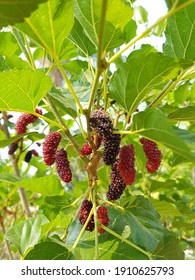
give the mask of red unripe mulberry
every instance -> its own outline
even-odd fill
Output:
[[[86,144],[85,142],[81,150],[81,154],[87,156],[91,154],[92,153],[92,149],[87,141]]]
[[[146,166],[148,172],[152,173],[156,172],[159,167],[161,163],[161,159],[162,155],[161,151],[159,150],[156,143],[152,141],[145,138],[141,138],[140,141],[142,143],[144,152],[148,160]]]
[[[55,157],[56,167],[58,174],[62,181],[66,182],[67,183],[71,181],[72,177],[72,171],[71,173],[69,162],[67,157],[67,153],[63,148],[59,150],[56,153]]]
[[[58,132],[50,132],[45,139],[45,140],[43,144],[43,151],[44,161],[46,164],[47,165],[52,165],[55,161],[55,154],[57,150],[59,144],[61,140],[61,134]]]
[[[80,220],[81,225],[84,225],[86,221],[93,206],[92,202],[88,200],[84,200],[82,203],[80,211],[79,222]],[[95,226],[94,221],[94,215],[92,215],[85,229],[85,230],[89,231],[93,231]]]
[[[134,148],[132,144],[126,146],[124,146],[120,149],[119,158],[118,169],[121,176],[126,185],[130,185],[134,182],[136,173],[135,166],[135,155]]]
[[[17,134],[21,134],[26,133],[27,129],[27,126],[32,123],[34,123],[37,119],[39,117],[32,115],[34,114],[22,114],[18,119],[16,123],[16,128]],[[40,109],[36,109],[35,112],[39,114],[42,114],[42,110]]]
[[[98,206],[97,212],[97,216],[100,223],[105,226],[108,226],[109,222],[109,220],[107,212],[107,208],[104,206],[100,206],[99,208]],[[98,232],[101,234],[105,232],[105,230],[101,228],[101,225],[98,229]]]

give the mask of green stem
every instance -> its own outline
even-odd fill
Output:
[[[30,48],[27,38],[25,35],[23,35],[24,39],[28,54],[30,60],[30,64],[34,71],[35,69],[36,71],[36,68],[32,54]]]
[[[82,107],[80,102],[75,92],[73,87],[68,78],[62,65],[59,61],[57,57],[55,57],[57,56],[53,57],[56,64],[61,73],[61,74],[65,81],[67,85],[67,86],[71,93],[76,103],[80,110],[80,113],[84,114],[83,113],[83,107]]]
[[[101,74],[106,68],[104,64],[103,44],[104,32],[105,21],[106,17],[107,3],[109,1],[105,0],[103,1],[102,2],[101,19],[100,26],[98,40],[98,45],[97,64],[97,68],[96,70],[93,84],[90,97],[88,108],[88,112],[92,111],[91,110],[94,99],[94,98],[99,80]]]
[[[152,30],[154,28],[161,23],[173,15],[180,10],[186,7],[194,2],[195,2],[194,0],[190,0],[177,7],[173,6],[168,13],[157,20],[154,24],[149,27],[141,34],[133,38],[130,42],[114,55],[112,56],[108,62],[108,66],[109,65],[112,63],[118,58],[128,49],[138,41],[148,35]]]
[[[72,252],[76,247],[82,236],[85,231],[85,229],[87,225],[90,220],[93,213],[93,210],[95,209],[92,208],[85,223],[82,228],[77,238],[69,251],[70,252]]]
[[[103,225],[100,226],[106,231],[112,235],[116,237],[123,242],[127,244],[135,249],[145,255],[151,260],[152,258],[152,254],[146,251],[133,243],[128,240],[124,238],[120,235],[113,231],[107,227],[106,227]]]

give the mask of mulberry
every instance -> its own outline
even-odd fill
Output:
[[[26,133],[27,129],[27,125],[28,125],[35,122],[36,121],[38,117],[33,115],[34,114],[22,114],[18,119],[16,123],[16,128],[17,134],[21,134]],[[36,109],[35,112],[39,114],[42,114],[42,110],[40,109]]]
[[[108,191],[106,195],[109,201],[110,200],[117,200],[122,194],[126,186],[126,185],[121,176],[119,172],[117,167],[118,163],[117,159],[114,164],[112,166],[112,171],[110,175],[111,183],[108,189]]]
[[[46,164],[47,165],[52,165],[55,161],[55,154],[58,146],[61,140],[61,134],[58,132],[52,132],[48,134],[48,135],[45,139],[45,140],[43,144],[43,149],[44,161]]]
[[[120,142],[121,138],[119,134],[112,134],[108,137],[103,139],[104,149],[103,156],[103,160],[106,165],[112,165],[115,161],[117,156],[118,156],[120,149]]]
[[[87,141],[83,146],[81,150],[81,154],[86,155],[86,156],[91,154],[92,153],[92,149]]]
[[[109,222],[109,220],[107,212],[107,208],[105,206],[102,206],[98,207],[97,211],[97,215],[99,222],[105,226],[108,226]],[[105,230],[101,228],[101,225],[98,229],[98,232],[101,234],[105,232]]]
[[[123,146],[120,150],[119,157],[118,170],[122,178],[126,185],[130,185],[134,182],[136,173],[135,166],[135,155],[134,148],[132,144],[125,146]]]
[[[25,159],[25,162],[29,163],[32,157],[32,152],[30,151],[28,151],[25,156],[24,161]]]
[[[80,211],[79,222],[80,220],[81,225],[84,225],[86,221],[93,206],[92,202],[88,200],[84,200],[82,203]],[[94,215],[92,215],[85,229],[85,230],[89,231],[93,231],[95,226],[94,221]]]
[[[57,151],[55,156],[56,168],[59,176],[62,180],[63,181],[67,183],[71,181],[72,177],[72,173],[70,169],[69,162],[67,157],[67,153],[63,148]]]
[[[161,163],[161,159],[162,155],[161,151],[159,150],[156,143],[152,141],[145,138],[141,138],[140,141],[143,146],[143,149],[146,156],[148,160],[146,166],[148,172],[153,173],[157,171]]]
[[[17,149],[18,147],[18,143],[13,142],[13,143],[10,144],[8,152],[9,155],[13,155]]]
[[[111,120],[107,114],[101,109],[93,112],[90,117],[90,125],[92,129],[96,131],[99,135],[105,138],[106,137],[111,134],[112,134],[113,129],[113,125]]]

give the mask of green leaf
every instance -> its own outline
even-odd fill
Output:
[[[67,260],[74,259],[73,255],[66,249],[66,247],[61,244],[56,243],[58,242],[51,241],[47,241],[38,244],[26,255],[24,259],[27,260]]]
[[[63,43],[67,36],[70,32],[73,25],[73,1],[71,0],[62,1],[58,0],[49,0],[45,3],[41,4],[37,10],[29,18],[25,18],[25,23],[17,24],[17,28],[26,34],[35,41],[46,50],[50,54],[54,57],[60,57],[64,47]]]
[[[125,3],[125,1],[117,0],[108,0],[106,15],[106,19],[105,23],[103,41],[103,49],[106,51],[110,51],[124,43],[124,28],[126,24],[130,21],[133,13],[129,3]],[[83,29],[83,31],[88,37],[91,41],[97,48],[98,44],[98,38],[101,19],[101,10],[103,2],[102,0],[98,0],[94,3],[89,0],[84,1],[80,0],[74,0],[75,14],[76,17]]]
[[[143,53],[138,56],[134,57],[128,59],[126,63],[121,66],[114,74],[111,80],[109,88],[110,92],[110,97],[114,99],[127,111],[134,112],[137,108],[140,103],[147,94],[151,93],[155,89],[163,88],[161,87],[168,81],[176,76],[178,72],[178,64],[175,60],[168,57],[164,56],[160,53],[150,53],[146,55]]]
[[[150,198],[149,200],[152,204],[154,208],[160,215],[161,216],[166,218],[169,217],[179,216],[183,216],[183,213],[180,213],[180,212],[174,204],[166,202],[167,201],[158,201],[160,200]]]
[[[75,44],[76,44],[79,49],[85,56],[89,55],[90,56],[96,52],[95,46],[94,45],[83,31],[83,27],[82,26],[76,18],[75,17],[75,21],[73,27],[69,36],[67,38]]]
[[[57,176],[53,175],[47,175],[47,176],[36,178],[28,178],[23,180],[18,183],[20,187],[30,190],[33,192],[36,192],[42,194],[43,196],[47,196],[60,195],[63,191],[62,185],[61,184]]]
[[[144,7],[140,6],[136,7],[136,8],[139,14],[138,21],[140,23],[146,23],[148,20],[148,13]]]
[[[20,179],[16,175],[8,173],[0,173],[0,181],[8,183],[14,184],[18,182],[19,182]]]
[[[195,10],[195,3],[192,3],[192,4],[181,10],[174,15],[168,19],[166,31],[165,30],[166,41],[163,48],[164,54],[171,57],[178,58],[183,58],[190,59],[194,61],[195,57],[194,47],[195,45],[195,16],[194,18]]]
[[[176,122],[181,121],[188,121],[192,123],[194,123],[195,121],[195,107],[191,106],[187,106],[189,107],[180,108],[174,112],[168,115],[169,122],[170,121]]]
[[[0,32],[0,54],[6,55],[11,56],[9,55],[20,54],[20,52],[21,52],[17,43],[16,40],[12,34],[13,33],[7,32]]]
[[[24,0],[16,1],[4,0],[0,0],[0,29],[4,26],[10,25],[14,25],[16,23],[24,21],[24,18],[28,17],[36,8],[37,10],[38,5],[43,2],[45,2],[48,0]]]
[[[37,132],[31,132],[29,133],[17,135],[13,137],[8,138],[10,139],[0,140],[0,148],[3,148],[9,145],[17,140],[18,140],[26,136],[30,137],[28,138],[36,139],[40,139],[44,138],[44,134],[41,134]]]
[[[134,114],[132,128],[133,132],[141,135],[153,141],[161,143],[170,149],[183,157],[188,159],[194,161],[194,156],[184,141],[174,132],[172,128],[168,122],[166,117],[165,116],[161,111],[157,109],[150,108],[146,110],[135,115]]]
[[[39,214],[35,217],[29,218],[27,221],[19,223],[8,230],[5,235],[5,238],[13,244],[19,250],[21,254],[24,254],[28,248],[33,247],[39,240],[41,236],[41,226],[47,223],[48,222],[47,218],[43,215]]]
[[[184,254],[183,250],[182,250],[178,240],[177,240],[175,236],[169,233],[167,233],[162,239],[155,251],[154,254],[156,257],[156,259],[163,260],[183,260],[184,258]]]
[[[45,75],[42,70],[38,70],[34,71],[30,69],[24,69],[22,70],[17,70],[0,72],[0,86],[1,90],[0,103],[0,110],[7,111],[21,111],[33,113],[36,107],[40,101],[47,93],[50,89],[52,85],[51,78]]]
[[[1,56],[0,54],[0,71],[10,70],[15,68],[16,69],[20,70],[25,69],[29,69],[29,64],[25,61],[20,58],[16,55],[11,55],[7,56],[5,55]]]

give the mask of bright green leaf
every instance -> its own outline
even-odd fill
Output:
[[[9,55],[19,54],[21,52],[15,38],[14,37],[10,32],[0,32],[0,54],[6,55],[11,56]]]
[[[148,94],[153,90],[161,87],[168,81],[176,76],[178,72],[178,64],[175,60],[168,57],[164,56],[160,53],[150,53],[146,55],[144,54],[132,58],[130,57],[127,61],[127,63],[123,64],[114,74],[109,87],[110,89],[110,97],[114,99],[127,111],[134,112],[137,108],[140,103],[143,99]]]
[[[121,0],[108,0],[105,26],[104,30],[103,43],[103,50],[110,51],[124,43],[124,28],[126,24],[130,21],[133,13],[131,8],[129,4]],[[84,1],[80,0],[74,0],[75,11],[75,15],[77,19],[82,27],[85,33],[91,41],[97,48],[98,42],[99,31],[101,19],[101,10],[103,2],[102,0],[98,0],[94,2],[89,0]]]
[[[18,140],[26,136],[30,137],[28,138],[36,139],[40,139],[44,138],[44,134],[41,134],[37,132],[31,132],[29,133],[17,135],[13,137],[8,138],[10,139],[0,140],[0,148],[3,148],[9,145],[17,140]]]
[[[26,18],[24,23],[17,24],[17,28],[19,29],[35,41],[46,50],[51,55],[60,58],[61,54],[63,51],[64,46],[63,44],[73,25],[73,1],[71,0],[62,1],[58,0],[49,0],[45,3],[41,4],[37,10],[28,18]]]
[[[17,70],[0,72],[0,86],[1,90],[0,103],[0,110],[9,111],[23,111],[33,113],[36,107],[40,101],[47,93],[50,89],[52,85],[51,78],[45,75],[42,70],[38,70],[34,71],[30,69],[24,69],[22,70]]]
[[[188,159],[194,161],[194,154],[193,156],[190,150],[183,140],[174,132],[172,128],[168,122],[166,117],[165,116],[160,110],[150,108],[146,110],[135,115],[134,114],[133,120],[132,129],[134,133],[137,133],[144,137],[145,137],[153,141],[159,142],[161,143],[170,149],[183,157]]]
[[[166,202],[167,201],[158,201],[160,200],[150,198],[149,200],[152,204],[155,210],[159,213],[161,217],[166,217],[164,218],[178,216],[183,216],[183,213],[180,213],[180,212],[174,204]]]
[[[164,51],[165,55],[176,58],[183,58],[190,59],[194,61],[195,57],[195,18],[194,13],[195,15],[195,3],[192,3],[192,4],[181,10],[174,15],[170,18],[168,19],[166,31],[165,30],[166,41],[164,45]]]
[[[41,233],[41,226],[47,223],[48,222],[47,218],[43,215],[39,214],[35,217],[30,218],[24,222],[17,224],[11,228],[6,232],[5,238],[9,241],[15,245],[22,255],[23,254],[24,254],[28,248],[33,247],[39,241]]]
[[[1,27],[9,25],[13,25],[16,23],[24,21],[24,18],[28,17],[36,8],[37,10],[38,5],[43,2],[45,2],[48,0],[24,0],[16,1],[4,0],[0,0],[0,28],[3,28]]]

